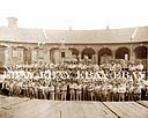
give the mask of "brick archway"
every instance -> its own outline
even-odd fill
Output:
[[[79,50],[75,48],[69,48],[70,51],[71,49],[72,55],[73,55],[77,56],[75,57],[78,58],[79,52]]]
[[[124,47],[121,47],[117,49],[115,53],[115,58],[118,59],[125,59],[125,55],[127,54],[128,58],[129,61],[130,57],[130,52],[128,48]]]
[[[139,46],[135,48],[134,51],[136,59],[148,59],[148,48],[144,46]]]
[[[102,63],[101,62],[101,57],[112,57],[112,51],[108,48],[101,48],[98,53],[98,64]]]
[[[82,52],[82,57],[81,57],[83,60],[85,55],[88,56],[89,59],[92,59],[93,57],[94,54],[95,56],[95,50],[91,48],[85,48]]]

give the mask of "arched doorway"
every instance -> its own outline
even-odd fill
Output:
[[[125,47],[121,47],[117,49],[115,54],[115,58],[118,59],[125,59],[129,60],[130,58],[130,56],[129,49]]]
[[[95,54],[95,53],[94,49],[90,48],[85,48],[82,52],[82,57],[81,57],[83,60],[86,55],[89,59],[92,59]]]
[[[147,47],[143,46],[140,46],[136,47],[134,51],[136,59],[148,59],[148,51]]]
[[[69,49],[72,53],[73,56],[78,59],[79,52],[80,51],[75,48],[69,48]]]
[[[100,51],[98,53],[98,64],[102,64],[100,63],[105,59],[111,59],[112,57],[112,51],[108,48],[104,48],[100,49]]]

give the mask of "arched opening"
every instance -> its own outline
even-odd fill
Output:
[[[104,59],[108,60],[112,58],[112,51],[108,48],[104,48],[100,49],[100,51],[98,53],[98,64],[101,64],[102,63]]]
[[[129,49],[125,47],[120,47],[122,48],[118,48],[116,51],[115,58],[118,59],[124,59],[129,60],[130,58]]]
[[[72,53],[72,55],[76,58],[78,58],[79,52],[80,51],[75,48],[69,48],[69,49]]]
[[[86,55],[89,59],[92,59],[95,53],[95,51],[91,48],[85,48],[82,52],[82,57],[81,57],[83,60]]]
[[[148,59],[148,51],[147,47],[143,46],[138,46],[140,47],[136,47],[134,51],[136,58],[137,59]]]

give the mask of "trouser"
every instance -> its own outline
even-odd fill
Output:
[[[118,101],[118,94],[113,92],[111,95],[111,101]]]
[[[81,90],[77,90],[76,93],[76,100],[77,100],[81,101],[82,99],[81,100],[82,94]]]
[[[97,91],[94,91],[94,101],[98,101],[98,95]]]
[[[29,97],[28,89],[22,89],[22,93],[23,97]]]
[[[49,100],[50,98],[50,92],[48,91],[44,91],[45,96],[46,97],[44,98]]]
[[[29,88],[29,95],[30,99],[35,98],[36,94],[34,88]],[[39,95],[39,90],[37,94]],[[38,97],[39,97],[39,96],[38,95]]]
[[[56,90],[55,96],[55,100],[61,100],[61,93],[59,89],[57,92]]]
[[[107,94],[105,93],[101,93],[101,100],[102,102],[107,100]]]
[[[95,100],[102,101],[102,97],[100,92],[97,92],[97,99]]]
[[[111,98],[111,92],[108,92],[107,95],[106,99],[107,101],[111,101],[112,96]]]
[[[44,99],[43,91],[44,90],[40,89],[38,91],[38,98],[40,99]]]
[[[61,92],[61,100],[66,101],[66,91],[65,90]]]
[[[94,91],[90,91],[90,101],[94,101]]]
[[[129,93],[131,92],[127,93],[127,100],[129,101],[133,101],[133,93]]]
[[[125,95],[126,94],[122,93],[117,94],[119,95],[119,101],[125,101]]]
[[[141,93],[134,93],[134,99],[135,101],[140,100],[141,100]]]
[[[2,88],[2,83],[0,83],[0,92]]]
[[[70,89],[70,100],[75,100],[75,92],[73,88],[71,91]]]
[[[50,100],[54,100],[54,91],[51,91],[50,94]]]
[[[89,100],[89,95],[88,90],[85,89],[83,92],[83,100]]]

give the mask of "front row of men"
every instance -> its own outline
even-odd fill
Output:
[[[148,81],[144,81],[140,82],[136,81],[136,82],[131,79],[127,80],[120,80],[122,79],[116,80],[99,80],[94,82],[82,81],[47,81],[40,79],[42,80],[31,80],[27,81],[19,80],[8,80],[6,79],[2,82],[0,82],[0,92],[3,94],[10,96],[18,96],[34,98],[42,99],[59,100],[75,100],[82,101],[80,100],[100,101],[118,101],[139,100],[143,99],[148,100]]]

